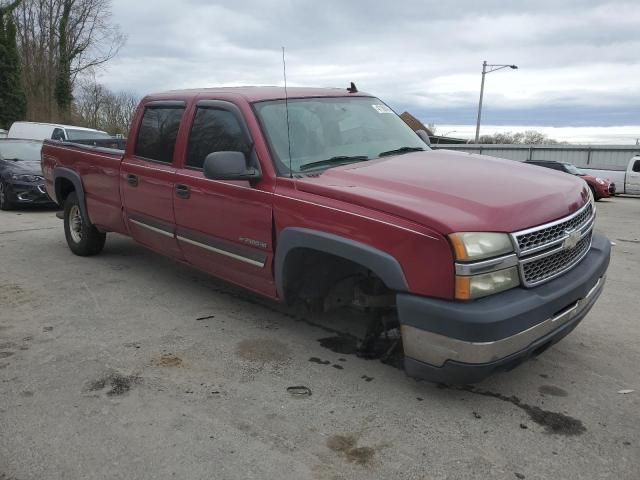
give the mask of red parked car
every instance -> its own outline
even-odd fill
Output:
[[[369,94],[333,89],[289,89],[288,102],[281,87],[181,90],[145,97],[137,110],[124,152],[63,142],[45,142],[41,159],[48,193],[64,208],[64,229],[69,248],[80,256],[100,253],[108,231],[128,235],[145,246],[272,299],[326,306],[334,304],[371,311],[374,319],[395,311],[399,323],[408,375],[440,382],[461,383],[477,381],[497,370],[508,369],[541,352],[570,332],[586,315],[602,291],[610,254],[610,241],[593,231],[595,212],[592,194],[583,180],[498,158],[431,150],[424,135],[415,134],[386,104]]]
[[[608,198],[616,193],[616,185],[607,179],[603,179],[589,175],[582,171],[571,163],[543,160],[530,160],[525,162],[525,163],[544,167],[564,172],[573,175],[581,177],[589,186],[596,201],[598,201],[603,198]]]

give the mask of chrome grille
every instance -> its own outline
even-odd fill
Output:
[[[595,208],[591,200],[570,216],[543,225],[511,234],[518,256],[521,280],[524,287],[533,287],[550,280],[572,268],[587,254],[591,244],[592,231],[595,219]]]
[[[590,248],[592,236],[590,232],[580,240],[573,249],[565,250],[564,249],[552,254],[525,260],[521,264],[521,270],[523,282],[528,286],[532,286],[541,283],[558,275],[570,269],[584,257]]]
[[[566,237],[566,232],[580,229],[591,222],[593,214],[593,208],[590,202],[586,206],[566,220],[562,220],[536,230],[531,229],[519,234],[515,235],[518,246],[522,255],[533,251]]]

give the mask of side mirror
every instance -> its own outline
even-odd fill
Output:
[[[431,147],[431,143],[430,138],[428,134],[425,130],[419,129],[421,130],[417,130],[416,133],[424,142],[426,144]]]
[[[261,172],[254,167],[247,167],[247,161],[244,153],[236,151],[220,151],[208,154],[206,157],[203,166],[204,176],[209,179],[220,180],[241,180],[256,181],[261,178]]]

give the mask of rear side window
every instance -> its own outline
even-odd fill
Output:
[[[186,166],[194,168],[202,168],[206,156],[213,152],[226,151],[238,151],[249,154],[249,144],[235,115],[229,111],[217,108],[199,107],[196,112],[189,138]]]
[[[57,140],[62,141],[66,140],[64,131],[63,130],[59,128],[55,128],[53,132],[51,137],[53,140]]]
[[[635,172],[640,172],[640,160],[636,160],[633,166],[632,170]]]
[[[182,116],[184,111],[184,107],[147,107],[144,112],[141,124],[137,136],[134,155],[140,157],[165,163],[171,163],[173,159],[173,155],[177,136]]]

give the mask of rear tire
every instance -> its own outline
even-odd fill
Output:
[[[6,185],[3,181],[0,181],[0,210],[6,211],[14,208],[14,204],[9,200],[8,195],[8,191]]]
[[[64,230],[67,243],[71,251],[75,254],[81,256],[90,256],[95,255],[101,252],[105,244],[106,238],[106,234],[99,231],[85,220],[81,210],[79,201],[76,193],[72,192],[66,199],[64,205]]]

